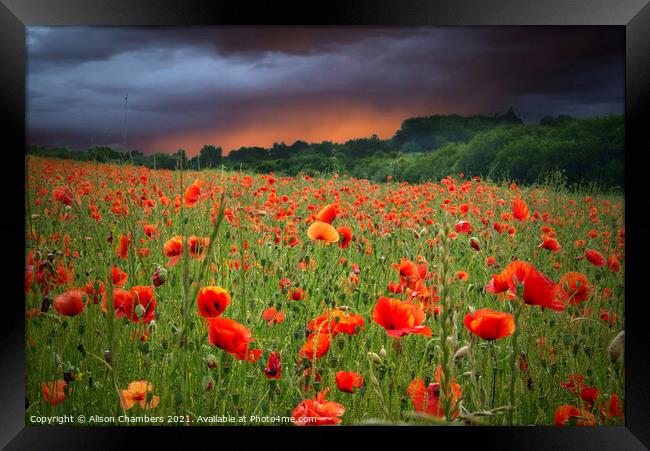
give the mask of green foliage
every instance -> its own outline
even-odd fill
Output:
[[[449,142],[467,142],[477,133],[505,124],[523,124],[511,108],[504,114],[491,117],[479,115],[464,117],[456,114],[448,116],[440,115],[425,117],[411,118],[404,121],[400,129],[393,138],[393,144],[405,152],[412,151],[409,149],[436,149]]]
[[[163,169],[176,169],[179,156],[185,169],[203,169],[221,167],[233,170],[244,170],[293,176],[303,173],[311,176],[336,172],[358,178],[383,181],[391,175],[396,181],[423,182],[462,172],[469,176],[486,176],[496,179],[507,179],[521,183],[538,183],[551,173],[558,171],[564,175],[569,186],[591,183],[610,188],[623,186],[624,166],[624,121],[621,115],[577,120],[566,115],[542,117],[539,125],[524,124],[511,109],[502,115],[465,117],[457,115],[406,119],[393,138],[382,140],[375,135],[369,138],[353,139],[343,143],[297,141],[291,145],[275,142],[271,148],[241,147],[224,156],[221,147],[205,144],[198,155],[189,159],[181,148],[175,155],[160,153],[145,155],[138,151],[122,152],[105,147],[96,147],[82,153],[59,148],[52,149],[30,146],[27,153],[43,156],[103,162],[130,163],[151,167]]]

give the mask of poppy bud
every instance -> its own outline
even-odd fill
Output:
[[[481,250],[480,249],[480,244],[477,238],[473,237],[470,240],[470,244],[473,249],[477,251]]]
[[[382,347],[379,353],[382,359],[385,359],[387,355],[387,353],[386,349],[385,349],[382,344]]]
[[[155,272],[153,278],[153,282],[156,287],[158,287],[165,283],[167,275],[167,271],[166,269],[162,267],[158,267]]]
[[[112,355],[110,350],[105,350],[103,354],[104,360],[110,365],[112,362]]]
[[[64,372],[64,379],[67,384],[73,380],[74,380],[75,374],[73,369],[68,369],[68,370]]]
[[[607,353],[609,358],[611,362],[616,362],[624,350],[625,333],[623,329],[612,341],[611,341],[607,349]]]
[[[470,345],[466,345],[457,350],[453,357],[455,361],[461,359],[465,357],[469,354],[470,349]]]
[[[145,307],[141,304],[138,304],[135,309],[135,312],[138,317],[143,317],[146,312],[146,311]]]
[[[205,378],[204,376],[202,383],[204,388],[206,392],[212,390],[214,386],[214,380],[212,377],[208,376],[206,376]]]
[[[42,301],[41,308],[41,312],[46,313],[48,312],[50,305],[50,301],[48,297],[44,297]]]
[[[213,354],[209,354],[205,359],[206,365],[211,369],[215,369],[217,366],[217,362],[216,358]]]
[[[377,365],[381,365],[383,362],[380,356],[373,352],[368,352],[368,357],[372,363]]]
[[[519,365],[519,370],[523,372],[527,372],[529,367],[528,366],[528,362],[526,354],[523,350],[520,354]]]

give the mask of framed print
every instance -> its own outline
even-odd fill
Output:
[[[357,2],[307,15],[302,10],[240,11],[206,2],[97,3],[3,1],[3,109],[7,126],[4,235],[10,249],[4,330],[3,443],[8,449],[121,447],[155,434],[164,440],[184,434],[232,434],[245,445],[319,438],[341,440],[349,434],[436,437],[503,445],[503,436],[525,448],[644,449],[649,445],[644,276],[647,257],[643,152],[647,147],[650,7],[644,2],[505,5],[485,2],[372,4]]]

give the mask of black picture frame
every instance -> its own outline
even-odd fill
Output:
[[[645,283],[650,223],[645,217],[647,168],[643,163],[644,153],[650,152],[649,126],[650,122],[650,6],[647,0],[545,0],[510,0],[498,2],[481,0],[429,1],[400,0],[391,2],[351,1],[340,4],[329,2],[317,5],[306,2],[299,6],[269,2],[265,6],[197,0],[180,2],[169,0],[132,1],[114,0],[0,0],[1,89],[0,104],[5,128],[2,157],[7,165],[2,173],[4,214],[0,215],[0,230],[5,249],[5,294],[1,332],[0,445],[9,449],[83,449],[128,447],[155,439],[170,443],[174,440],[188,440],[187,434],[205,434],[205,446],[225,446],[226,437],[247,448],[256,440],[266,449],[290,446],[367,446],[364,437],[351,442],[339,442],[345,434],[359,433],[376,440],[395,438],[406,446],[413,446],[416,438],[431,446],[440,446],[447,440],[451,446],[474,444],[484,449],[647,449],[650,445],[650,375],[648,359],[649,328],[646,324],[648,300]],[[17,149],[25,149],[25,78],[26,66],[25,27],[40,25],[179,25],[253,25],[254,24],[448,26],[471,25],[610,25],[626,27],[625,119],[626,129],[625,174],[626,231],[628,244],[626,251],[626,406],[624,427],[516,427],[419,428],[400,429],[369,427],[311,429],[278,427],[251,434],[246,428],[211,428],[109,427],[99,428],[24,426],[24,316],[22,282],[24,267],[24,249],[20,236],[24,235],[24,195],[19,187],[24,181],[24,156]]]

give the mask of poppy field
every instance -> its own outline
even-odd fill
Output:
[[[624,424],[624,312],[625,234],[623,195],[570,190],[551,178],[544,184],[521,186],[457,174],[435,182],[412,184],[387,180],[381,183],[336,175],[288,177],[216,170],[154,170],[142,167],[29,156],[26,161],[25,299],[26,425],[70,417],[73,425],[357,425],[368,424],[431,425],[529,425],[590,426]]]

